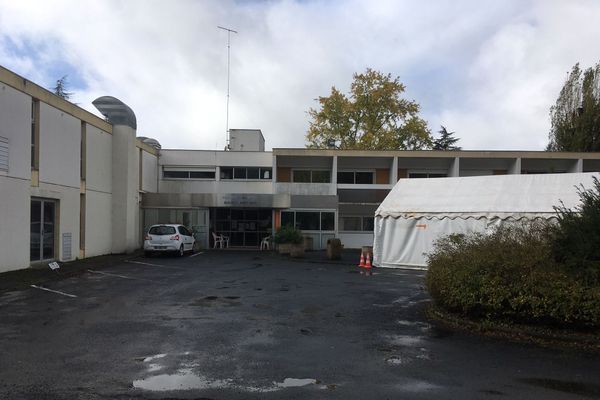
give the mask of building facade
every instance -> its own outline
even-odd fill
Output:
[[[111,97],[103,97],[92,102],[107,119],[101,119],[0,66],[0,272],[53,261],[66,261],[105,254],[133,251],[141,246],[144,230],[155,223],[181,223],[193,230],[201,247],[212,246],[212,233],[228,235],[230,246],[255,248],[280,225],[292,224],[311,237],[314,249],[324,248],[328,239],[338,236],[347,249],[372,244],[374,211],[399,179],[406,179],[503,174],[587,172],[600,171],[600,153],[575,153],[516,151],[379,151],[319,150],[298,148],[266,150],[261,130],[230,130],[229,151],[161,149],[155,140],[137,137],[135,115],[126,105]]]

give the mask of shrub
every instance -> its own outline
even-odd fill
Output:
[[[555,208],[558,218],[558,224],[551,229],[552,236],[551,240],[552,246],[552,252],[555,259],[569,269],[571,273],[583,280],[588,284],[595,285],[600,285],[600,181],[594,177],[594,188],[586,190],[582,187],[578,188],[581,204],[574,210],[566,208],[563,204]]]
[[[295,244],[299,244],[303,242],[303,237],[301,231],[297,229],[290,225],[286,225],[279,228],[276,232],[274,236],[274,242],[278,244],[290,243]]]
[[[435,243],[433,252],[428,255],[429,267],[426,278],[427,287],[435,302],[444,309],[470,317],[504,319],[520,322],[550,324],[554,325],[573,324],[584,327],[600,326],[600,286],[588,286],[557,261],[553,255],[552,228],[543,223],[536,222],[500,227],[489,235],[475,233],[463,235],[451,235],[440,239]]]

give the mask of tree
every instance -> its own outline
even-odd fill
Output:
[[[452,136],[455,132],[448,132],[444,126],[441,126],[441,130],[437,132],[440,133],[440,138],[434,139],[433,144],[433,150],[461,150],[461,147],[455,146],[453,145],[460,140],[460,138],[456,138]]]
[[[68,101],[73,94],[73,93],[67,91],[68,84],[67,79],[67,75],[66,75],[56,81],[56,85],[53,89],[54,94]]]
[[[311,119],[306,137],[308,148],[362,149],[373,150],[418,149],[431,148],[432,140],[426,121],[419,117],[419,106],[416,102],[400,98],[406,87],[397,78],[392,79],[391,74],[385,74],[368,68],[365,73],[353,75],[350,92],[347,96],[334,87],[332,87],[330,96],[317,98],[321,109],[310,109],[308,113]]]
[[[555,105],[550,108],[551,126],[547,151],[576,151],[583,152],[600,151],[600,64],[591,67],[582,73],[578,62],[573,68],[561,90]]]

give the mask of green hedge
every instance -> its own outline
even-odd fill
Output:
[[[429,267],[426,278],[427,286],[436,304],[445,309],[468,317],[509,320],[521,323],[560,325],[574,325],[582,327],[600,327],[600,285],[587,282],[555,259],[553,241],[553,232],[548,226],[538,223],[501,227],[489,235],[476,234],[462,235],[452,235],[438,240],[429,256]]]

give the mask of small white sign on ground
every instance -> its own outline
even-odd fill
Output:
[[[60,268],[59,264],[56,262],[52,262],[48,264],[50,268],[50,269],[55,270]]]

